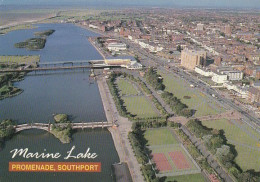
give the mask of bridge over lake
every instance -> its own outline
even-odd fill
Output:
[[[15,72],[22,72],[41,71],[50,71],[63,70],[82,69],[88,68],[95,69],[109,68],[116,67],[121,67],[117,65],[110,65],[104,64],[104,60],[81,60],[79,61],[67,61],[53,62],[37,63],[38,67],[34,67],[32,68],[28,66],[28,65],[22,68],[16,69],[2,69],[1,68],[0,73]]]
[[[103,122],[91,122],[73,123],[69,123],[71,125],[72,129],[78,129],[93,128],[91,129],[98,128],[103,128],[112,127],[113,125],[113,123],[111,122],[101,121]],[[37,129],[44,130],[50,132],[51,126],[54,124],[49,123],[33,123],[29,124],[24,124],[16,125],[15,128],[15,132],[19,132],[24,130],[33,129]],[[68,123],[62,123],[60,124],[55,124],[57,126],[63,126]]]

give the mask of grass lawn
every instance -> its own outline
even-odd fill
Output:
[[[159,114],[154,110],[156,109],[152,107],[150,102],[144,97],[146,96],[135,96],[133,97],[122,97],[123,101],[124,99],[124,104],[126,107],[128,112],[129,112],[134,115],[141,118],[146,118],[159,116]]]
[[[206,182],[206,181],[202,174],[188,174],[190,175],[185,175],[177,176],[167,177],[165,181],[166,182],[174,182],[172,181],[181,182]]]
[[[236,124],[224,119],[220,120],[210,121],[203,121],[202,124],[210,128],[214,128],[220,130],[224,130],[225,134],[226,137],[230,144],[231,144],[235,145],[236,151],[237,149],[238,154],[235,160],[240,167],[244,170],[250,169],[254,169],[259,172],[260,168],[260,135],[244,123],[236,122]]]
[[[0,63],[13,64],[15,63],[20,64],[31,64],[36,65],[34,64],[40,61],[40,57],[38,56],[32,55],[30,56],[0,56]]]
[[[138,92],[134,86],[128,81],[124,79],[120,78],[121,79],[118,79],[117,83],[118,87],[121,92],[121,93],[123,96],[126,95],[137,95],[138,93]]]
[[[152,146],[153,145],[160,145],[173,144],[177,144],[178,142],[178,141],[169,129],[165,128],[159,128],[157,129],[150,129],[146,130],[144,135],[146,139],[147,141],[148,139],[148,145]]]
[[[183,80],[179,78],[175,77],[171,74],[161,72],[157,72],[164,78],[163,83],[164,83],[166,87],[166,91],[168,91],[172,93],[177,97],[184,103],[187,104],[190,109],[192,109],[196,110],[195,116],[199,116],[212,115],[220,113],[226,111],[214,101],[210,98],[201,92],[195,89],[196,88],[191,88],[188,83],[187,83]],[[192,98],[188,99],[184,99],[184,96],[189,96]]]

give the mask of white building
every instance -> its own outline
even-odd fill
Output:
[[[213,76],[213,72],[211,70],[202,68],[197,66],[196,68],[195,66],[195,72],[197,72],[197,73],[206,77],[212,77]]]
[[[89,24],[89,28],[98,29],[98,26],[91,24]]]
[[[212,80],[214,82],[219,84],[223,84],[223,83],[227,82],[228,76],[224,74],[218,73],[213,73]]]
[[[244,87],[241,87],[228,82],[224,83],[223,86],[229,90],[232,90],[236,92],[236,95],[245,99],[248,98],[248,88]]]
[[[126,66],[126,68],[131,70],[134,69],[142,69],[142,65],[136,61],[131,61],[131,63]]]
[[[127,49],[127,45],[123,43],[109,43],[108,46],[108,50],[111,51],[119,51],[126,50]]]
[[[204,29],[204,24],[199,23],[198,25],[197,23],[197,30],[199,31],[203,31]]]
[[[243,72],[236,70],[231,70],[233,71],[226,70],[228,71],[221,71],[222,74],[226,74],[228,76],[228,80],[232,81],[241,80],[243,79]]]

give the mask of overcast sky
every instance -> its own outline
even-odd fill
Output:
[[[260,8],[260,0],[0,0],[0,4],[5,4],[3,5],[12,4],[34,4],[55,5],[59,4],[62,5],[70,5],[68,4],[74,5],[78,4],[85,5],[96,5],[100,6],[105,5],[103,6],[114,5],[137,5],[158,6],[165,6],[169,7],[180,6],[187,6],[208,7],[249,7]]]

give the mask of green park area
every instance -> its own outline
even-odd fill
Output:
[[[129,97],[122,97],[123,101],[124,99],[124,104],[126,107],[128,112],[129,112],[134,115],[135,115],[139,118],[149,118],[158,116],[160,115],[156,112],[156,108],[153,108],[151,104],[153,104],[144,96],[136,96],[132,97],[133,96]]]
[[[162,145],[173,144],[177,144],[178,142],[174,135],[173,135],[172,131],[166,128],[160,128],[156,129],[148,129],[146,130],[144,135],[148,142],[149,147],[150,146],[155,145]]]
[[[191,109],[197,110],[196,111],[195,116],[198,117],[200,116],[211,115],[217,114],[225,111],[223,107],[222,107],[217,103],[213,100],[201,92],[194,88],[191,88],[189,84],[183,80],[174,76],[173,74],[167,73],[161,71],[157,72],[163,77],[163,84],[166,86],[165,91],[172,93],[178,98]]]
[[[138,93],[137,89],[133,86],[130,82],[123,79],[119,79],[117,82],[118,87],[121,92],[121,94],[122,96],[127,95],[137,95]]]
[[[223,120],[206,121],[202,121],[202,124],[208,127],[208,128],[212,128],[225,131],[224,132],[224,134],[228,140],[227,143],[234,145],[237,152],[237,157],[236,155],[235,162],[244,170],[255,169],[256,171],[260,171],[260,134],[258,133],[246,124],[238,121],[229,121],[225,119],[221,119]]]
[[[9,64],[26,64],[35,65],[36,67],[36,63],[40,61],[40,56],[36,55],[32,55],[28,56],[0,56],[0,63],[11,65]]]
[[[185,175],[177,176],[167,177],[165,181],[166,182],[174,182],[172,181],[179,182],[206,182],[206,181],[202,174],[198,173],[199,174],[193,174]]]
[[[152,104],[152,101],[148,100],[150,99],[148,98],[139,91],[139,87],[138,89],[136,85],[135,87],[128,79],[124,78],[119,78],[116,83],[120,93],[120,95],[123,101],[127,111],[139,118],[148,118],[160,116],[156,109]]]

